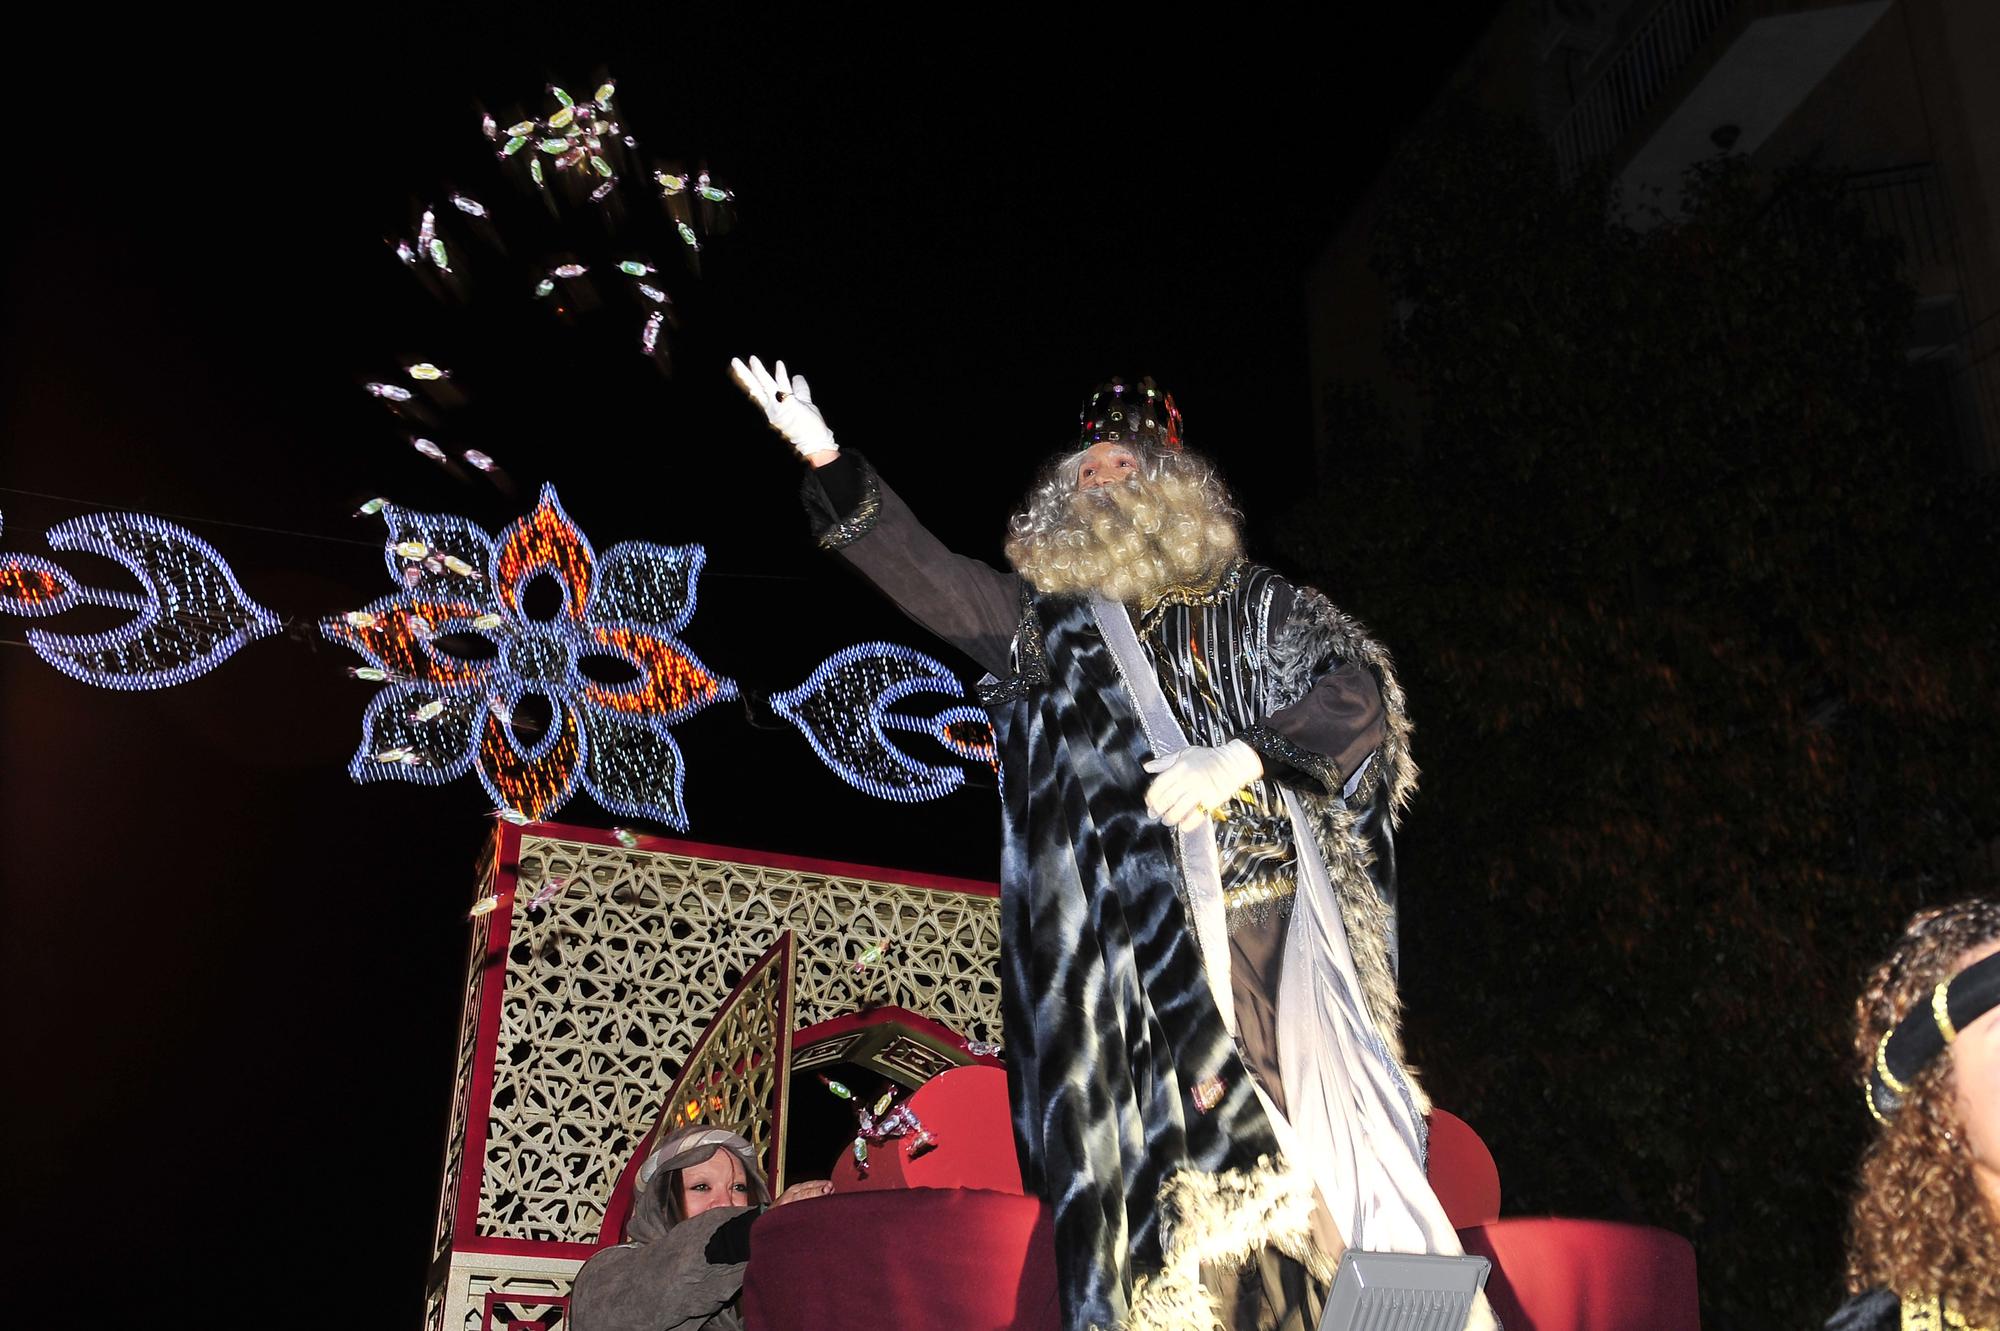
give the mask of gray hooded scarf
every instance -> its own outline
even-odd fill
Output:
[[[720,1150],[729,1150],[741,1161],[756,1207],[768,1206],[771,1199],[750,1142],[724,1129],[696,1126],[668,1135],[650,1154],[638,1172],[622,1244],[596,1253],[578,1273],[571,1294],[570,1310],[574,1331],[740,1331],[742,1321],[738,1304],[746,1263],[710,1263],[705,1251],[719,1227],[744,1215],[743,1207],[717,1207],[676,1223],[667,1211],[667,1174],[703,1163]]]

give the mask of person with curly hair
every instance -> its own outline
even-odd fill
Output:
[[[1888,959],[1874,970],[1857,1005],[1856,1055],[1867,1105],[1879,1128],[1864,1154],[1851,1213],[1847,1281],[1851,1297],[1826,1325],[1832,1331],[2000,1331],[2000,899],[1975,899],[1915,914]]]
[[[1044,466],[1008,529],[1006,571],[953,551],[928,531],[866,461],[836,445],[804,379],[735,361],[736,379],[808,465],[805,493],[820,544],[989,673],[979,686],[1001,761],[1003,1019],[1016,1143],[1026,1187],[1050,1204],[1066,1327],[1228,1326],[1233,1331],[1311,1331],[1324,1282],[1345,1248],[1457,1254],[1459,1241],[1424,1177],[1424,1100],[1401,1055],[1393,964],[1394,822],[1416,784],[1403,697],[1386,651],[1322,595],[1244,557],[1240,516],[1214,463],[1183,446],[1179,410],[1151,381],[1105,383],[1087,400],[1077,432]]]

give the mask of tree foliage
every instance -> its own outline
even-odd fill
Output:
[[[1846,1044],[1860,978],[1915,905],[1983,890],[1976,851],[2000,832],[1995,796],[1995,490],[1954,462],[1902,352],[1912,306],[1894,241],[1870,233],[1833,173],[1802,165],[1767,179],[1737,160],[1695,172],[1682,215],[1632,229],[1604,178],[1561,186],[1537,138],[1524,127],[1464,109],[1433,122],[1398,155],[1374,253],[1403,315],[1385,334],[1390,363],[1417,389],[1421,419],[1398,423],[1368,385],[1326,385],[1334,422],[1320,489],[1281,529],[1285,550],[1396,649],[1418,723],[1424,787],[1404,831],[1404,974],[1413,1047],[1436,1101],[1467,1116],[1496,1150],[1511,1213],[1548,1212],[1653,1222],[1695,1239],[1708,1326],[1817,1325],[1837,1300],[1844,1192],[1867,1125]]]

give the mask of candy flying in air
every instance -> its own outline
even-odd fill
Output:
[[[443,462],[448,461],[448,455],[437,444],[426,438],[419,437],[412,439],[412,447],[422,455],[434,461]]]
[[[423,560],[428,553],[428,548],[423,542],[414,540],[405,540],[396,543],[393,548],[396,554],[406,559],[413,560]]]
[[[407,366],[406,371],[413,379],[428,382],[449,378],[449,372],[431,363],[425,362]]]
[[[388,502],[386,498],[376,497],[366,501],[355,511],[355,516],[372,516],[380,513]]]
[[[451,197],[451,202],[462,212],[477,218],[488,218],[490,214],[486,207],[476,200],[464,195],[455,193]]]
[[[575,263],[567,263],[558,266],[551,270],[554,277],[570,279],[584,275],[588,270],[587,265]]]
[[[612,834],[615,840],[623,847],[627,849],[636,849],[639,844],[639,836],[628,829],[622,828],[612,828]]]
[[[346,613],[345,620],[351,626],[358,629],[367,629],[377,626],[380,621],[377,616],[370,612],[357,610]]]
[[[476,449],[466,449],[462,455],[465,461],[480,471],[489,473],[496,470],[497,465],[491,457]]]
[[[478,570],[465,561],[455,556],[447,554],[443,556],[441,562],[444,568],[460,576],[467,577],[479,577]]]
[[[408,719],[413,722],[423,722],[428,721],[443,713],[446,704],[440,700],[433,699],[408,713]]]
[[[409,390],[398,385],[379,383],[370,383],[365,386],[367,391],[376,397],[399,403],[411,400],[412,394]]]

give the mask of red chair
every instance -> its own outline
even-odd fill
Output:
[[[1489,1151],[1468,1125],[1443,1110],[1432,1111],[1429,1168],[1430,1181],[1468,1253],[1486,1256],[1493,1265],[1486,1292],[1506,1331],[1699,1331],[1694,1249],[1686,1239],[1662,1229],[1613,1222],[1547,1217],[1500,1218],[1499,1174]]]
[[[847,1149],[834,1161],[829,1174],[837,1192],[872,1191],[900,1188],[961,1188],[987,1190],[1019,1196],[1023,1190],[1013,1140],[1004,1069],[987,1066],[962,1066],[940,1073],[913,1092],[906,1103],[938,1143],[936,1147],[911,1158],[909,1139],[894,1139],[869,1146],[867,1170],[863,1171]]]

